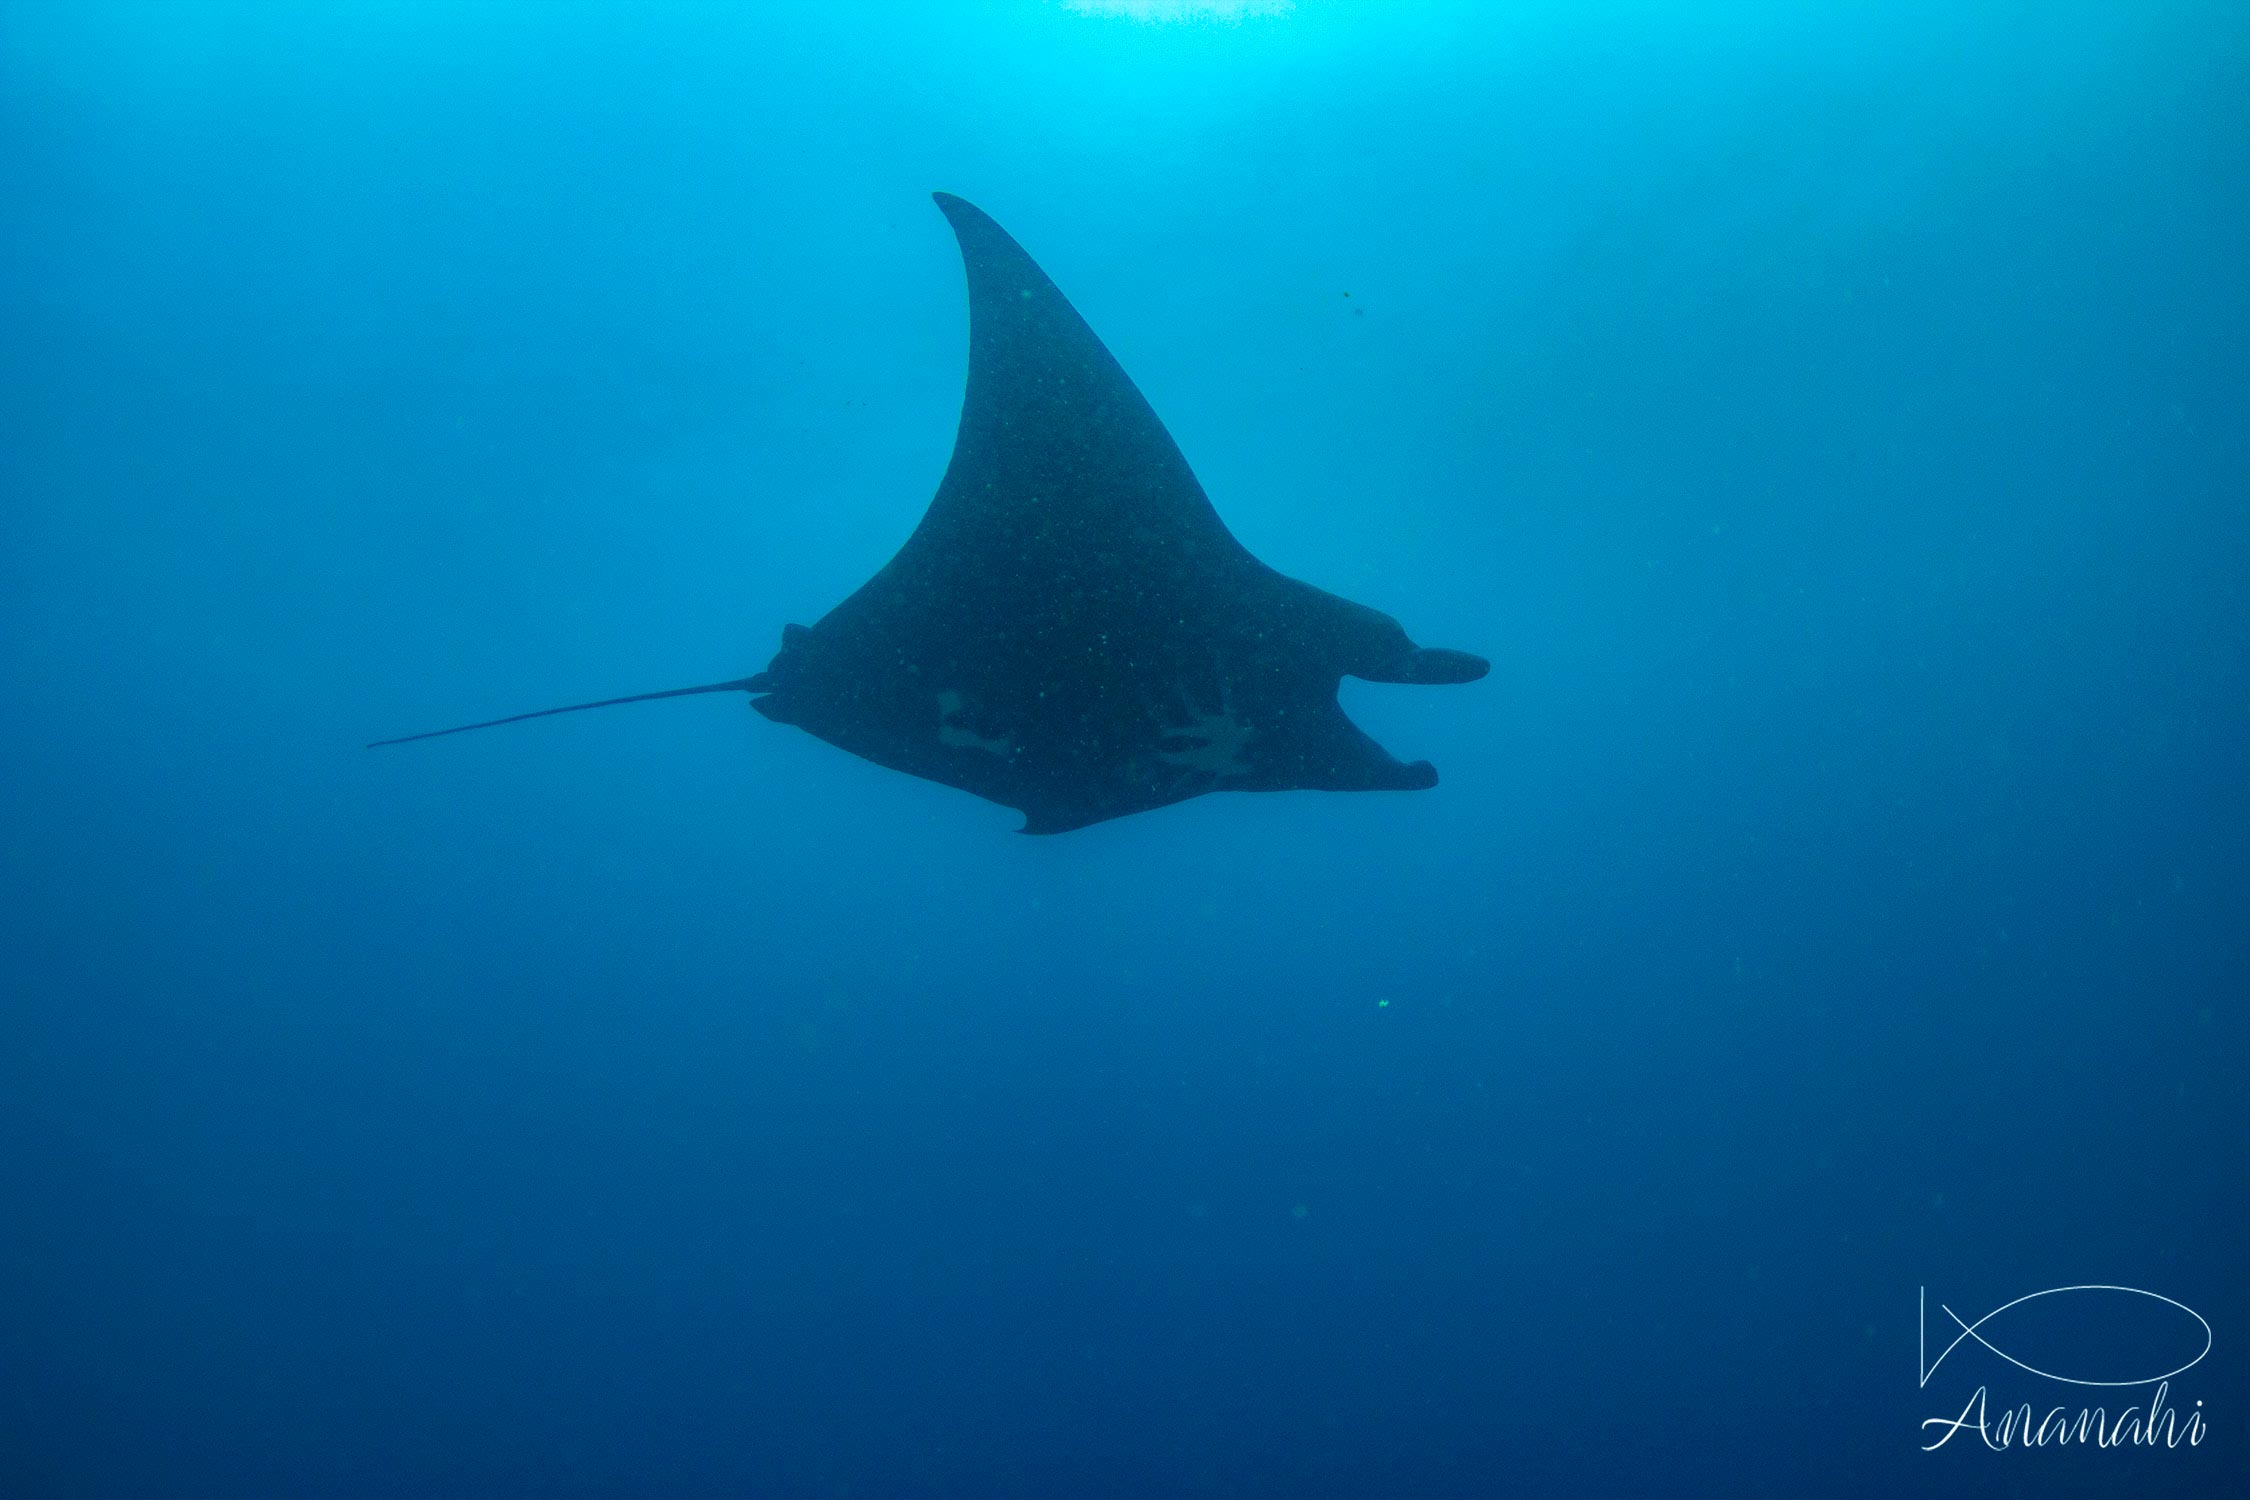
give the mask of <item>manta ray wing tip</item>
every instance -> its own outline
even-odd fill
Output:
[[[941,190],[932,191],[932,199],[949,220],[957,225],[965,221],[989,220],[989,216],[966,199],[952,193]]]

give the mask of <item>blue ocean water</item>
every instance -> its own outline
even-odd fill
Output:
[[[2237,3],[1053,5],[7,3],[0,6],[0,1486],[0,1496],[2218,1496],[2249,1493],[2243,999],[2250,976],[2250,16]],[[961,264],[931,189],[976,201],[1036,255],[1142,386],[1237,535],[1265,560],[1495,662],[1471,688],[1344,686],[1344,705],[1383,744],[1444,774],[1423,794],[1219,796],[1053,838],[1017,838],[1010,812],[870,765],[709,696],[368,754],[372,737],[751,671],[881,564],[914,525],[948,457],[966,350]],[[1992,1410],[2166,1405],[2200,1441],[2008,1446],[1947,1428],[1984,1388]]]

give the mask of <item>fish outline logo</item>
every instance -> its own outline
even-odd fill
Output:
[[[2178,1300],[2143,1289],[2111,1284],[2082,1284],[2045,1289],[2012,1299],[1970,1323],[1942,1302],[1939,1309],[1961,1329],[1933,1361],[1928,1356],[1927,1287],[1918,1288],[1919,1388],[1925,1388],[1938,1367],[1964,1340],[1971,1339],[2007,1362],[2031,1374],[2061,1383],[2093,1388],[2122,1388],[2163,1383],[2194,1367],[2210,1353],[2215,1340],[2210,1324],[2202,1315]],[[2186,1313],[2204,1333],[2203,1347],[2184,1363],[2163,1373],[2120,1380],[2101,1380],[2054,1373],[2029,1364],[1991,1342],[1981,1330],[2008,1310],[2037,1299],[2073,1293],[2121,1293],[2149,1299]]]

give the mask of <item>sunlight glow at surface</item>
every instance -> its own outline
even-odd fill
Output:
[[[1283,16],[1294,10],[1294,0],[1062,0],[1066,8],[1079,14],[1119,17],[1141,22],[1165,24],[1210,21],[1234,22],[1253,17]]]

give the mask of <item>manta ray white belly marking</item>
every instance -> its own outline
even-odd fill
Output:
[[[1156,756],[1161,761],[1178,769],[1180,774],[1222,781],[1229,777],[1247,774],[1253,769],[1243,756],[1255,733],[1250,725],[1234,716],[1230,694],[1223,675],[1219,678],[1219,711],[1206,712],[1191,700],[1183,683],[1176,688],[1176,695],[1185,713],[1181,719],[1157,713],[1163,733]]]
[[[940,742],[951,747],[973,749],[1005,758],[1014,755],[1015,743],[1011,737],[990,738],[977,734],[969,723],[973,706],[963,693],[949,689],[938,693],[939,720],[938,737]]]

